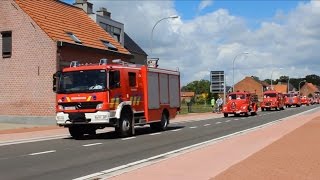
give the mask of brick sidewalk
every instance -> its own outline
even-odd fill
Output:
[[[279,140],[241,162],[233,166],[224,172],[212,179],[219,180],[240,179],[247,180],[252,180],[283,179],[298,180],[307,179],[311,180],[320,179],[320,142],[319,144],[320,136],[320,116],[318,116]]]

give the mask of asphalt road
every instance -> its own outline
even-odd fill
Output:
[[[159,133],[155,133],[148,127],[144,127],[137,129],[135,137],[125,139],[117,138],[113,132],[103,133],[80,140],[76,140],[67,138],[36,142],[3,146],[0,147],[0,179],[10,180],[25,179],[44,179],[48,180],[65,179],[72,179],[112,168],[150,157],[195,144],[231,134],[240,131],[258,126],[286,117],[314,108],[319,107],[318,105],[309,106],[305,106],[298,108],[289,108],[283,111],[272,111],[258,112],[257,116],[218,118],[214,119],[170,124],[169,130]]]

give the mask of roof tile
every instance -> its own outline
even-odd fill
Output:
[[[126,54],[130,54],[130,52],[114,39],[107,33],[86,14],[82,9],[69,5],[58,0],[14,0],[21,8],[24,11],[30,16],[49,37],[55,41],[61,41],[73,44],[78,44],[71,39],[65,32],[71,32],[79,38],[84,46],[105,50],[108,50],[101,41],[102,40],[108,41],[114,45],[118,50],[118,52]]]

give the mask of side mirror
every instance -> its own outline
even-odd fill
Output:
[[[58,90],[58,84],[59,84],[58,80],[59,80],[61,75],[61,71],[57,71],[54,75],[53,73],[53,92],[57,92]]]

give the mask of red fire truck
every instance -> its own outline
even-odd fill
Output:
[[[302,96],[301,99],[301,105],[304,105],[309,106],[310,104],[310,99],[305,96]]]
[[[285,106],[288,107],[294,106],[299,107],[301,106],[301,102],[300,95],[299,96],[298,92],[291,92],[286,94],[285,95]]]
[[[107,127],[115,127],[115,131],[122,137],[134,135],[134,126],[150,124],[151,128],[160,131],[166,129],[169,123],[169,119],[174,118],[180,109],[180,75],[179,71],[175,71],[157,68],[158,64],[148,60],[152,66],[129,64],[119,60],[114,60],[110,64],[107,59],[102,59],[99,64],[92,64],[80,65],[77,61],[71,62],[70,67],[65,68],[60,72],[54,73],[53,85],[53,89],[56,93],[56,119],[57,125],[69,128],[70,135],[75,138],[79,138],[86,134],[90,135],[95,134],[97,129],[101,129]]]
[[[282,93],[278,92],[274,90],[268,90],[270,91],[265,91],[263,94],[263,100],[260,104],[261,109],[262,111],[267,110],[271,110],[273,107],[276,110],[284,110],[285,102],[285,100]]]
[[[233,114],[236,116],[243,115],[248,116],[248,113],[251,113],[251,115],[256,115],[256,113],[258,109],[257,102],[258,100],[257,95],[247,92],[241,92],[237,91],[239,92],[233,92],[228,94],[227,97],[227,102],[223,107],[222,111],[224,115],[224,117],[228,117],[229,114]]]

